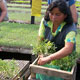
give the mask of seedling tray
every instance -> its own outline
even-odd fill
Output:
[[[20,60],[16,60],[16,64],[17,64],[19,68],[19,71],[16,75],[15,73],[15,77],[14,75],[10,80],[22,80],[26,77],[28,77],[30,75],[29,66],[29,61]],[[5,62],[7,60],[8,61],[12,61],[8,59],[5,59]],[[10,79],[2,79],[4,80],[8,80]],[[0,77],[1,77],[1,76],[0,75]],[[3,77],[3,76],[2,75],[2,77]]]

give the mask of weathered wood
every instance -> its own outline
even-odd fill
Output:
[[[10,77],[10,79],[4,79],[7,78],[6,76],[4,77],[3,73],[0,77],[1,80],[25,80],[23,79],[25,75],[25,79],[28,78],[29,74],[30,75],[29,63],[30,65],[29,61],[17,60],[14,61],[18,68],[19,68],[18,73],[15,73],[13,77]],[[9,59],[5,59],[4,61],[8,62],[12,60]],[[9,71],[8,73],[10,73]]]
[[[30,75],[30,69],[28,68],[23,74],[20,79],[21,80],[27,80]]]
[[[39,80],[35,78],[36,79],[32,79],[31,76],[31,74],[28,78],[28,80]]]
[[[21,53],[25,54],[26,53],[31,54],[32,52],[31,53],[31,48],[27,49],[29,48],[25,48],[15,47],[7,47],[3,46],[2,48],[1,46],[2,51],[11,52]]]
[[[59,70],[50,68],[44,67],[37,65],[35,65],[35,64],[37,60],[35,61],[34,62],[34,63],[30,65],[31,73],[33,74],[38,73],[50,76],[54,76],[62,78],[66,80],[73,80],[73,79],[74,74],[73,76],[74,72],[75,67],[72,68],[71,72],[66,71],[62,70]],[[31,75],[31,77],[32,77],[32,76]]]
[[[30,65],[31,69],[31,72],[36,73],[45,74],[46,75],[53,76],[60,77],[64,79],[72,79],[72,73],[70,72],[60,70],[48,68],[35,65]]]
[[[31,73],[31,77],[32,79],[36,79],[36,73]]]
[[[24,71],[28,69],[29,65],[29,61],[24,61],[20,60],[22,61],[18,60],[20,70],[19,73],[11,80],[15,80],[20,79],[21,76],[23,76],[23,73],[26,72]]]

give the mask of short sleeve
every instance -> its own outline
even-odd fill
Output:
[[[75,0],[69,0],[69,6],[73,5],[74,3],[75,5]]]
[[[41,21],[39,31],[39,36],[40,38],[44,38],[44,36],[45,28],[43,23],[44,17]]]
[[[76,33],[73,31],[72,31],[68,33],[65,39],[65,43],[68,42],[76,43],[74,42],[76,42],[75,35],[76,37]]]

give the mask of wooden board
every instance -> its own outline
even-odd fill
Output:
[[[28,70],[29,66],[29,61],[17,60],[18,64],[19,62],[19,66],[20,70],[19,73],[15,75],[15,77],[11,80],[16,80],[22,77],[20,76],[23,76],[24,72]],[[27,75],[29,75],[28,73]]]

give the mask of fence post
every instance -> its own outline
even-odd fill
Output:
[[[35,16],[31,16],[31,24],[34,24],[35,20]]]
[[[31,16],[31,24],[34,24],[35,22],[35,16]],[[32,0],[30,0],[31,7],[32,9]]]

